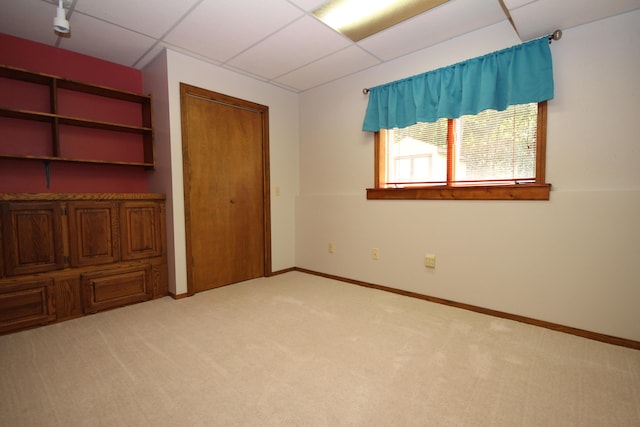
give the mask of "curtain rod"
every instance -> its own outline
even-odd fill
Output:
[[[552,33],[547,36],[550,45],[553,41],[557,41],[561,39],[563,34],[561,30],[557,29]],[[370,92],[369,88],[362,88],[362,93],[366,95]]]

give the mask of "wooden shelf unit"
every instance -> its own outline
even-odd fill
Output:
[[[0,151],[0,158],[31,160],[74,162],[98,164],[130,165],[150,169],[154,169],[153,133],[151,103],[151,96],[138,94],[97,85],[75,81],[54,76],[6,66],[0,66],[0,78],[15,80],[48,87],[49,111],[36,111],[8,107],[0,107],[0,117],[12,119],[49,123],[51,127],[51,155],[47,156],[35,154],[31,155],[8,153]],[[125,161],[70,157],[61,155],[64,142],[61,137],[60,125],[86,128],[119,133],[136,134],[141,136],[142,161]],[[140,126],[123,123],[77,117],[61,114],[59,104],[59,94],[61,90],[76,92],[106,99],[116,100],[140,106]]]

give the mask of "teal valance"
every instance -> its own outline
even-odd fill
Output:
[[[547,36],[538,39],[418,75],[371,88],[369,92],[369,100],[362,130],[375,132],[381,129],[403,128],[421,122],[434,122],[441,118],[457,118],[463,115],[476,114],[484,110],[490,109],[501,111],[509,106],[534,102],[540,102],[553,98],[554,90],[551,53]]]

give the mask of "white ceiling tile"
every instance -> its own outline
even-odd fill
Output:
[[[152,60],[166,48],[166,45],[160,42],[155,45],[136,61],[133,65],[135,68],[142,69],[148,65]]]
[[[295,4],[301,8],[306,11],[312,11],[316,9],[329,0],[291,0],[291,2]]]
[[[358,44],[374,55],[384,60],[389,60],[436,44],[444,41],[496,23],[506,19],[505,15],[497,0],[451,0],[446,3],[422,14],[400,25],[395,26],[362,40]]]
[[[47,4],[39,0],[2,0],[2,4],[0,7],[0,27],[3,33],[45,44],[54,45],[59,37],[53,32],[53,20],[56,15],[56,7],[52,4]]]
[[[506,8],[510,10],[520,7],[529,3],[532,3],[538,0],[503,0],[504,3]]]
[[[565,0],[561,1],[553,0],[540,0],[510,11],[515,25],[522,40],[529,40],[549,34],[558,29],[567,29],[579,25],[640,8],[640,0],[609,0],[605,1]]]
[[[149,37],[140,34],[96,19],[79,13],[74,13],[70,20],[71,28],[71,37],[62,39],[60,46],[62,48],[130,67],[154,45],[155,40]]]
[[[275,81],[302,91],[365,69],[380,63],[380,61],[358,47],[354,45],[329,56],[321,59],[276,79]]]
[[[296,19],[303,15],[302,11],[284,0],[265,0],[261,1],[241,0],[205,0],[170,33],[165,39],[168,43],[211,58],[222,61],[234,56]]]
[[[344,37],[310,16],[305,16],[267,39],[244,52],[228,63],[234,67],[252,72],[267,78],[274,78],[314,61],[348,46],[350,42]]]
[[[138,0],[134,1],[128,0],[77,0],[75,7],[76,11],[116,24],[153,37],[160,37],[170,29],[178,18],[182,17],[199,0]]]
[[[218,61],[213,60],[209,58],[188,52],[174,46],[168,45],[162,42],[160,42],[153,46],[144,56],[139,59],[135,65],[135,68],[143,69],[150,63],[161,53],[166,49],[175,52],[180,53],[186,56],[200,60],[200,61],[219,66],[223,65]]]

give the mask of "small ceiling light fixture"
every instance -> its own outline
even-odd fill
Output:
[[[445,3],[450,0],[331,0],[312,12],[316,17],[332,28],[356,42]]]
[[[65,34],[69,33],[70,29],[70,24],[66,17],[66,13],[63,6],[63,0],[59,0],[59,5],[57,9],[56,16],[54,17],[53,24],[54,31],[60,33]]]

